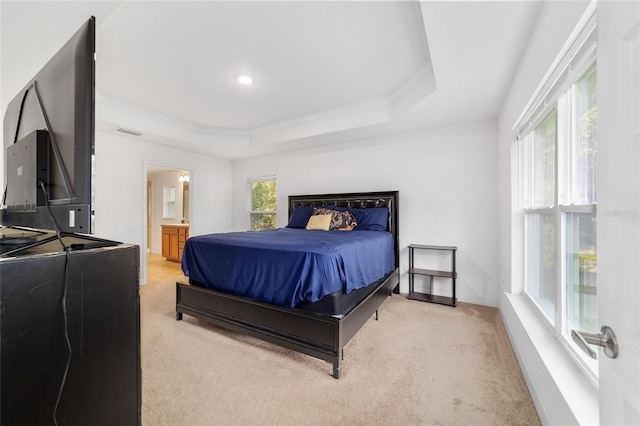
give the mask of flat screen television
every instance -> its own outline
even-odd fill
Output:
[[[3,123],[3,135],[5,166],[5,189],[0,210],[1,224],[6,227],[22,227],[88,234],[94,233],[94,211],[95,97],[95,18],[91,17],[11,101],[7,106]]]

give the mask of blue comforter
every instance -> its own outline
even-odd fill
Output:
[[[348,293],[380,279],[394,269],[394,242],[391,233],[380,231],[321,231],[285,228],[274,230],[240,232],[204,235],[189,238],[185,244],[182,261],[182,268],[185,275],[207,287],[282,306],[292,307],[304,300],[314,302],[329,294],[341,291]]]

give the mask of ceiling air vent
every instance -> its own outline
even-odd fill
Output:
[[[121,127],[119,128],[117,128],[116,131],[122,133],[138,137],[144,135],[141,132]]]

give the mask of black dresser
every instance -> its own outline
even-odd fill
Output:
[[[21,245],[3,244],[0,261],[0,424],[6,425],[140,425],[141,415],[140,321],[139,314],[139,246],[71,234],[63,235],[62,240],[69,250],[65,251],[54,233],[40,232]]]

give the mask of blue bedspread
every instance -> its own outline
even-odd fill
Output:
[[[378,280],[394,269],[394,242],[391,233],[380,231],[321,231],[285,228],[275,230],[226,233],[190,237],[185,244],[182,261],[182,268],[185,275],[205,286],[237,295],[251,298],[282,306],[292,307],[304,300],[314,302],[329,294],[341,291],[348,293]]]

